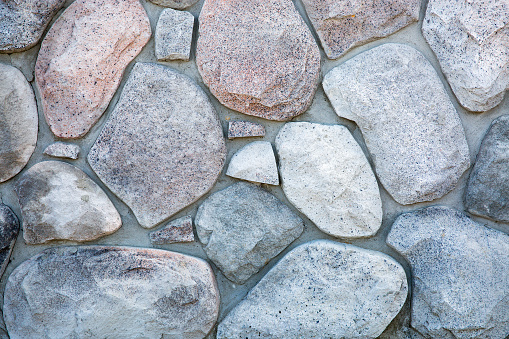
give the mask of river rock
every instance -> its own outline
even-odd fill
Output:
[[[156,231],[150,233],[149,236],[151,243],[155,245],[159,245],[184,242],[194,242],[193,225],[191,216],[186,216],[172,221],[162,228]]]
[[[23,51],[37,44],[41,37],[46,27],[53,17],[65,3],[65,0],[24,0],[20,1],[14,0],[5,0],[0,2],[0,53]]]
[[[291,0],[205,0],[199,19],[199,36],[197,44],[196,58],[198,69],[205,83],[223,105],[243,113],[267,119],[281,121],[288,120],[304,112],[311,103],[318,83],[320,70],[320,53],[311,33]]]
[[[507,1],[495,1],[473,0],[466,1],[438,0],[429,0],[426,13],[422,28],[423,35],[438,59],[440,66],[460,104],[471,111],[486,111],[496,106],[503,100],[505,91],[509,86],[509,5]]]
[[[103,114],[120,83],[124,70],[150,39],[151,33],[149,19],[139,0],[75,0],[61,15],[52,26],[42,43],[36,64],[35,73],[36,82],[40,92],[42,105],[46,120],[52,132],[59,138],[79,138],[86,134]]]
[[[155,53],[158,61],[162,61],[181,60],[188,61],[190,57],[190,53],[194,23],[194,17],[191,13],[183,11],[179,11],[168,8],[162,11],[159,17],[156,29],[155,38]]]
[[[271,143],[266,141],[256,141],[246,145],[236,152],[231,159],[226,174],[231,177],[237,178],[254,182],[263,183],[274,185],[279,185],[279,176],[276,161]]]
[[[362,53],[334,68],[324,78],[323,87],[338,116],[355,121],[360,128],[374,163],[377,175],[384,187],[397,202],[404,205],[433,200],[441,197],[453,189],[461,176],[470,165],[469,152],[463,128],[458,115],[433,67],[421,53],[407,45],[388,43]]]
[[[265,136],[265,129],[263,125],[257,123],[246,121],[229,121],[228,135],[228,139],[242,138],[247,137],[261,137]]]
[[[5,322],[11,339],[24,338],[184,338],[194,339],[204,338],[214,325],[217,318],[219,306],[219,294],[213,273],[209,265],[201,259],[173,252],[151,249],[101,246],[49,248],[19,265],[10,276],[6,286],[3,306]]]
[[[0,63],[0,117],[1,121],[0,128],[0,183],[8,180],[20,172],[26,165],[35,149],[37,140],[38,128],[38,119],[37,106],[32,88],[23,75],[19,70],[11,66]]]
[[[358,0],[348,1],[326,0],[303,0],[307,14],[317,33],[327,56],[331,59],[336,59],[355,47],[389,35],[413,23],[418,21],[421,4],[421,0]]]
[[[305,122],[292,122],[286,124],[277,135],[275,143],[279,158],[283,191],[290,202],[316,224],[319,229],[326,233],[336,237],[354,238],[371,236],[375,234],[381,225],[382,217],[382,205],[378,185],[372,170],[362,150],[346,127],[339,125],[331,126]]]
[[[408,291],[406,276],[400,264],[390,257],[382,253],[353,246],[325,240],[318,240],[297,247],[280,260],[227,316],[218,327],[217,338],[336,338],[374,338],[380,335],[394,317],[398,314],[406,299]]]
[[[191,6],[198,2],[200,0],[148,0],[153,3],[161,6],[168,7],[176,9],[183,9]]]
[[[10,257],[11,253],[16,241],[18,233],[20,228],[18,219],[14,212],[6,205],[0,202],[0,277],[2,276],[9,262]]]
[[[229,279],[238,284],[242,284],[258,271],[292,242],[303,232],[304,222],[284,204],[271,194],[252,184],[240,182],[213,194],[205,200],[199,208],[195,220],[195,224],[198,237],[207,255],[225,275]]]
[[[15,188],[21,208],[23,233],[24,241],[29,244],[39,244],[52,240],[90,241],[117,231],[122,226],[121,217],[108,197],[100,187],[82,171],[76,167],[61,161],[45,161],[36,164],[23,173]]]
[[[397,218],[387,238],[387,243],[401,254],[409,262],[412,269],[413,283],[411,325],[427,338],[489,339],[506,338],[509,334],[509,271],[509,236],[503,233],[486,227],[473,221],[465,215],[448,207],[435,206],[404,214]]]
[[[57,142],[50,145],[45,149],[43,153],[50,156],[55,157],[62,158],[66,158],[74,160],[78,159],[80,149],[81,148],[77,145],[61,142]]]
[[[192,79],[170,68],[160,65],[148,63],[136,63],[124,87],[118,102],[104,128],[88,154],[88,161],[101,180],[121,199],[131,208],[142,227],[151,228],[197,200],[213,186],[223,167],[226,155],[225,142],[221,126],[217,114],[205,93]]]

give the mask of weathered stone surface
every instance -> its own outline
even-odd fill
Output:
[[[195,220],[195,225],[200,242],[204,245],[204,249],[207,255],[225,275],[229,279],[238,284],[242,284],[258,271],[292,242],[302,233],[304,224],[302,220],[285,205],[274,196],[254,185],[244,182],[240,182],[213,194],[205,200],[199,208]]]
[[[393,259],[385,254],[349,245],[323,240],[319,240],[302,245],[291,251],[273,268],[262,279],[223,321],[218,328],[217,338],[374,338],[380,335],[393,318],[397,315],[404,303],[408,292],[406,276],[402,267]]]
[[[484,338],[506,338],[509,334],[509,250],[509,236],[501,232],[488,228],[473,221],[465,215],[447,207],[431,207],[417,211],[401,215],[395,222],[386,242],[403,255],[411,265],[413,278],[412,308],[411,325],[427,338],[459,338],[463,339]]]
[[[161,6],[168,7],[176,9],[183,9],[191,6],[198,2],[200,0],[148,0],[153,3]]]
[[[170,68],[155,64],[137,63],[133,69],[110,119],[105,126],[89,153],[88,160],[92,168],[107,186],[132,209],[141,226],[151,228],[197,200],[211,188],[221,172],[226,155],[225,142],[217,115],[206,94],[192,79]]]
[[[0,2],[0,53],[5,52],[13,52],[26,50],[35,45],[40,39],[46,27],[53,17],[64,4],[66,0],[4,0]]]
[[[0,277],[2,276],[9,262],[10,255],[16,241],[18,233],[20,228],[18,219],[14,212],[6,205],[0,202]]]
[[[422,30],[424,37],[438,58],[441,68],[460,104],[471,111],[486,111],[496,106],[503,100],[504,94],[509,85],[509,4],[506,0],[496,1],[473,0],[465,1],[437,0],[429,0]]]
[[[378,185],[371,168],[362,150],[346,127],[338,125],[332,126],[304,122],[286,123],[277,135],[275,143],[279,157],[282,186],[289,201],[312,221],[324,232],[333,236],[346,238],[367,237],[374,235],[380,227],[382,219],[382,205]]]
[[[342,117],[355,121],[362,131],[367,147],[373,159],[378,177],[386,189],[399,204],[411,204],[440,198],[455,187],[460,177],[470,164],[468,146],[460,119],[433,67],[420,52],[406,45],[389,43],[372,49],[360,54],[331,70],[324,78],[323,87],[337,114]]]
[[[37,140],[38,124],[37,106],[32,88],[19,70],[11,66],[0,63],[0,118],[1,122],[0,127],[0,183],[8,180],[17,174],[24,168],[31,156],[35,148]]]
[[[326,0],[303,0],[306,11],[319,37],[326,54],[331,59],[338,58],[353,48],[371,41],[388,36],[414,22],[418,21],[421,4],[421,0],[358,0],[348,1]]]
[[[187,255],[161,250],[118,247],[92,246],[64,247],[48,249],[26,261],[16,268],[10,276],[5,289],[4,306],[4,317],[11,339],[23,338],[204,338],[213,326],[217,318],[219,306],[219,294],[212,270],[205,261]]]
[[[228,139],[231,139],[247,137],[261,137],[265,136],[265,129],[263,125],[256,123],[245,121],[230,121],[229,124],[228,135]]]
[[[199,35],[196,54],[197,64],[200,74],[212,93],[221,103],[230,108],[246,114],[279,121],[288,120],[304,112],[311,103],[318,83],[320,67],[320,55],[319,50],[308,28],[290,0],[275,0],[271,1],[259,0],[205,0],[199,19]]]
[[[264,183],[274,185],[279,185],[279,179],[276,161],[271,143],[266,141],[258,141],[247,144],[234,154],[230,161],[226,174],[232,177],[259,183]]]
[[[155,54],[158,61],[183,60],[188,61],[190,57],[190,53],[192,38],[194,23],[194,16],[189,12],[173,10],[168,8],[162,11],[159,17],[156,28],[155,39]]]
[[[78,138],[86,134],[102,115],[119,85],[125,68],[141,50],[150,38],[151,34],[149,19],[139,0],[75,0],[55,22],[43,40],[36,64],[35,77],[41,96],[42,107],[48,124],[55,135],[62,138]]]
[[[162,228],[156,231],[149,233],[150,240],[152,244],[157,245],[185,242],[194,242],[193,225],[191,216],[186,216],[172,221]]]
[[[122,226],[121,217],[108,197],[97,184],[78,168],[61,161],[44,161],[33,166],[22,175],[15,188],[21,208],[22,218],[23,236],[26,243],[31,244],[39,244],[54,240],[90,241],[117,231]]]
[[[60,142],[57,142],[50,145],[45,149],[43,153],[50,156],[55,157],[72,159],[74,160],[78,159],[80,148],[78,145]]]

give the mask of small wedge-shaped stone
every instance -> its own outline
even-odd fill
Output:
[[[234,154],[230,161],[226,174],[232,177],[254,182],[263,183],[274,185],[279,185],[279,179],[276,161],[271,143],[266,141],[257,141],[246,145]]]
[[[173,252],[151,249],[101,246],[83,246],[79,247],[64,247],[48,249],[19,265],[9,277],[4,294],[4,318],[11,339],[38,338],[42,339],[65,338],[174,338],[203,339],[214,325],[218,315],[219,295],[216,282],[210,266],[201,259]]]
[[[65,0],[4,0],[0,2],[0,53],[5,52],[18,52],[28,49],[38,43],[46,27],[53,17],[64,4]]]
[[[124,70],[150,39],[151,33],[149,19],[139,0],[75,0],[53,24],[42,43],[36,64],[35,77],[41,96],[41,101],[46,120],[51,130],[58,138],[79,138],[86,134],[103,114],[120,83]]]
[[[404,256],[412,268],[413,284],[411,325],[427,338],[466,339],[505,339],[509,333],[509,236],[501,232],[491,229],[473,221],[462,213],[447,207],[434,206],[399,216],[394,223],[387,239],[387,243]]]
[[[433,200],[441,197],[453,189],[461,176],[470,165],[469,152],[465,134],[458,115],[433,67],[421,53],[406,45],[389,43],[372,49],[358,55],[331,70],[323,79],[323,87],[338,116],[355,121],[362,131],[367,147],[372,157],[378,177],[385,188],[397,202],[404,205]]]
[[[183,60],[188,61],[190,57],[190,53],[194,23],[194,17],[191,13],[183,11],[179,11],[171,9],[165,9],[160,14],[156,28],[155,39],[155,53],[158,61]]]
[[[277,263],[248,294],[227,316],[218,327],[217,339],[236,338],[343,338],[347,339],[362,338],[368,339],[379,336],[400,310],[406,299],[408,291],[406,276],[400,264],[390,257],[382,253],[332,241],[318,240],[301,245],[290,252]]]
[[[13,248],[17,238],[18,233],[20,228],[18,218],[11,209],[6,205],[0,202],[0,278],[1,278],[9,262],[11,252]]]
[[[148,0],[153,3],[161,6],[168,7],[176,9],[183,9],[191,6],[198,2],[200,0]]]
[[[486,111],[496,106],[503,100],[505,91],[509,86],[509,1],[505,0],[486,1],[482,0],[459,1],[455,0],[429,0],[427,9],[422,28],[423,35],[437,57],[441,68],[460,104],[471,111]]]
[[[184,242],[194,242],[193,225],[191,216],[187,216],[172,221],[162,228],[150,233],[149,236],[151,243],[155,245],[159,245],[175,243]]]
[[[205,0],[199,19],[199,34],[196,55],[198,69],[205,83],[223,105],[243,113],[267,119],[281,121],[288,120],[304,112],[311,103],[318,83],[320,68],[320,53],[311,33],[291,0]]]
[[[29,244],[39,244],[54,240],[90,241],[117,231],[122,226],[121,217],[108,197],[100,187],[82,171],[76,167],[61,161],[47,161],[38,163],[23,173],[15,188],[21,208],[23,233],[24,241]]]
[[[285,194],[291,203],[312,221],[324,232],[333,236],[349,238],[368,237],[374,235],[381,225],[382,217],[382,205],[379,189],[373,172],[362,150],[346,127],[338,125],[332,126],[304,122],[286,123],[277,135],[275,143],[279,157],[282,186]]]
[[[247,121],[229,121],[228,135],[228,139],[242,138],[249,137],[261,137],[265,136],[265,130],[264,126],[260,124]]]
[[[26,165],[35,149],[37,140],[38,128],[38,118],[36,101],[31,87],[21,72],[17,69],[11,66],[0,63],[0,171],[0,183],[8,180],[20,172]]]
[[[218,117],[206,94],[192,79],[168,67],[147,63],[137,63],[133,69],[111,116],[89,153],[88,160],[92,168],[107,186],[132,209],[141,226],[151,228],[197,200],[213,186],[223,167],[226,155],[225,141]]]
[[[78,145],[60,142],[57,142],[50,145],[45,149],[43,153],[50,156],[55,157],[62,158],[66,158],[74,160],[78,159],[80,148]]]
[[[326,54],[331,59],[336,59],[355,47],[377,39],[385,37],[397,31],[418,20],[421,6],[421,0],[352,0],[348,1],[328,0],[303,0],[306,11],[319,37]]]
[[[304,225],[302,220],[284,204],[271,194],[252,184],[240,182],[213,194],[205,200],[199,208],[195,220],[197,234],[207,255],[225,275],[229,279],[238,284],[242,284],[258,271],[292,242],[302,234]]]

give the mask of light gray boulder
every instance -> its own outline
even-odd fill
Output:
[[[190,53],[194,23],[194,17],[191,13],[183,11],[179,11],[168,8],[162,11],[159,17],[156,28],[155,37],[155,53],[158,61],[162,61],[181,60],[188,61],[190,57]]]
[[[258,141],[247,144],[234,154],[231,159],[226,173],[228,176],[254,182],[263,183],[274,185],[279,185],[279,176],[276,161],[271,143],[266,141]]]

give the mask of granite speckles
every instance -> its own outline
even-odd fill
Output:
[[[174,243],[189,242],[194,242],[193,225],[191,216],[187,216],[172,221],[162,228],[158,230],[149,233],[149,237],[152,244],[157,245],[161,245]]]
[[[248,144],[243,147],[234,154],[231,159],[227,170],[226,175],[236,178],[254,182],[270,184],[271,185],[279,185],[279,176],[275,156],[270,142],[264,141],[257,141]]]
[[[230,121],[228,131],[228,139],[242,138],[249,137],[261,137],[265,136],[265,129],[263,125],[257,123],[246,121]]]
[[[60,158],[66,158],[74,160],[78,159],[80,151],[80,147],[77,145],[61,142],[57,142],[50,145],[45,149],[43,153],[50,156]]]
[[[190,57],[190,53],[193,31],[194,21],[194,17],[191,13],[183,11],[179,11],[171,9],[165,9],[160,14],[156,28],[155,37],[155,53],[158,61],[162,61],[181,60],[188,61]]]

